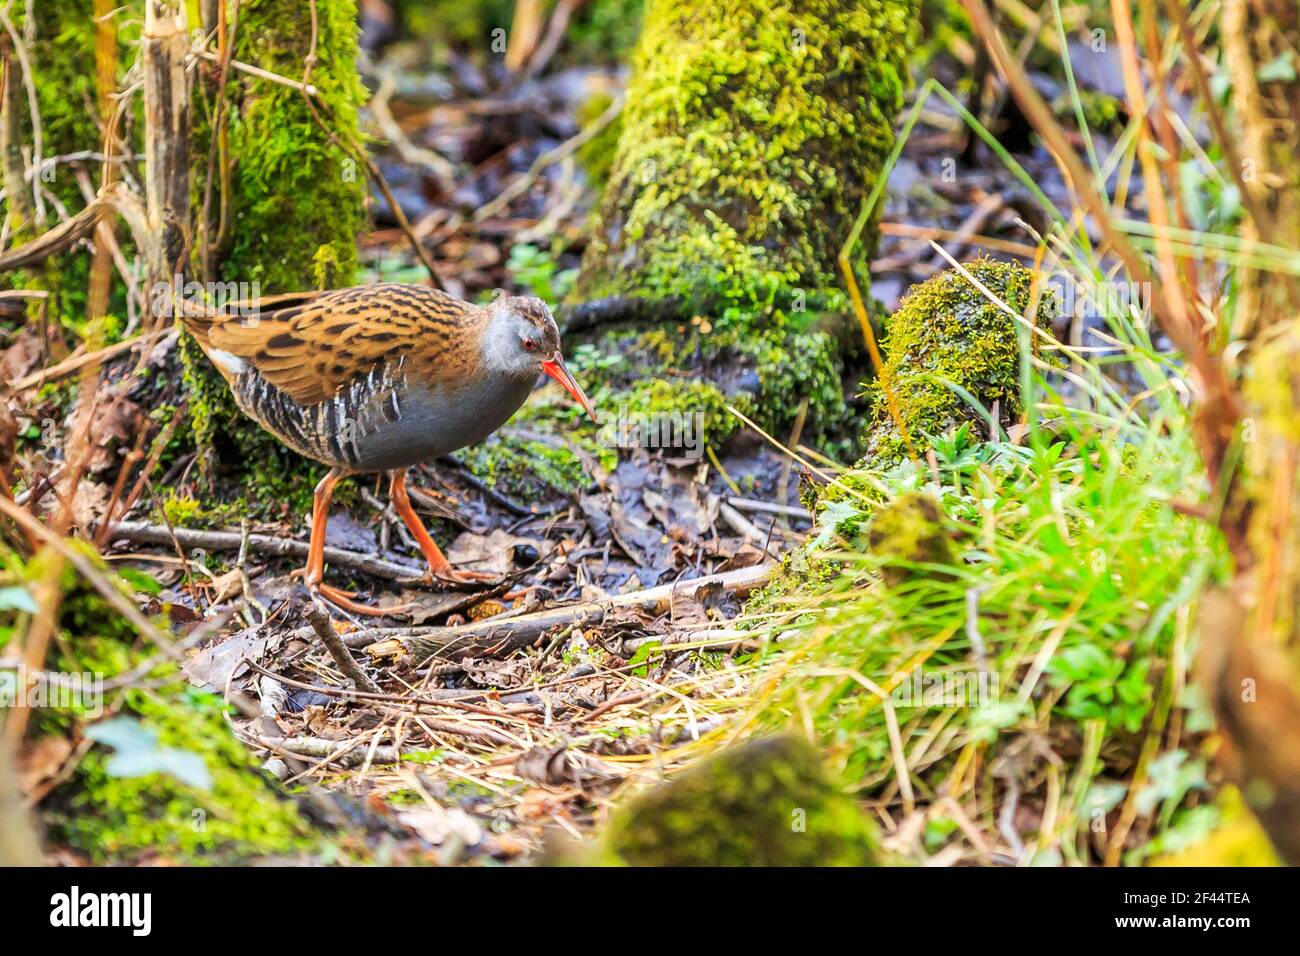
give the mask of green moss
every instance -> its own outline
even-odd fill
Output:
[[[205,517],[205,512],[202,504],[195,499],[170,493],[163,501],[163,511],[169,523],[174,526],[189,527],[197,527]]]
[[[804,741],[790,736],[753,741],[720,753],[615,811],[603,835],[595,862],[648,866],[850,866],[875,865],[879,856],[877,831],[851,798],[837,790],[827,778],[820,756]]]
[[[894,393],[900,417],[912,442],[921,446],[960,423],[980,421],[980,414],[950,384],[964,390],[991,411],[996,403],[1002,425],[1016,422],[1021,412],[1019,389],[1020,348],[1016,320],[987,298],[970,280],[954,269],[942,273],[913,288],[888,323],[883,346],[886,353],[885,374],[872,384],[872,427],[868,442],[868,455],[879,461],[902,459],[907,448],[893,420],[885,392],[886,382]],[[1029,307],[1034,274],[1020,264],[982,259],[966,264],[965,269],[1018,315]],[[1050,296],[1043,295],[1034,320],[1046,328],[1052,305]]]
[[[739,404],[742,411],[750,411],[751,401],[747,395],[729,399],[711,382],[683,379],[654,378],[640,379],[628,390],[616,394],[618,417],[633,423],[653,420],[657,416],[661,421],[688,420],[702,425],[696,438],[701,437],[706,445],[718,449],[740,425],[739,420],[726,409],[728,404]]]
[[[80,735],[98,716],[98,703],[108,713],[133,718],[157,735],[159,745],[201,756],[212,782],[209,789],[201,790],[159,772],[137,777],[113,776],[107,768],[108,751],[97,744],[78,762],[74,775],[43,804],[49,838],[87,854],[95,861],[121,863],[157,854],[184,862],[234,862],[254,856],[289,853],[309,847],[314,840],[310,826],[257,768],[247,751],[231,734],[220,698],[191,688],[176,666],[142,643],[121,616],[97,593],[84,586],[69,567],[64,574],[59,639],[49,667],[70,674],[93,673],[107,680],[136,668],[151,657],[159,662],[128,689],[110,692],[107,701],[82,700],[63,706],[42,708],[34,714],[32,736],[54,733]],[[40,578],[45,559],[38,557],[23,572],[27,581]],[[132,601],[132,587],[104,569]],[[81,546],[88,557],[104,566],[89,546]],[[0,636],[9,633],[0,619]]]
[[[225,281],[259,282],[263,294],[351,284],[357,269],[356,237],[365,225],[366,173],[314,119],[302,94],[282,85],[240,75],[231,119],[230,152],[237,158],[232,203],[234,242],[221,270]],[[356,69],[357,32],[355,0],[317,4],[319,32],[309,81],[318,89],[328,127],[346,144],[360,141],[358,111],[366,96]],[[312,21],[307,0],[248,0],[241,4],[235,58],[282,76],[300,78],[312,38]]]
[[[617,146],[623,127],[621,111],[607,126],[577,150],[577,156],[586,171],[590,188],[598,195],[603,193],[611,171]],[[599,92],[588,98],[579,109],[577,119],[583,129],[598,119],[614,102],[614,97],[606,92]]]
[[[791,318],[776,310],[767,317],[768,327],[747,328],[738,320],[715,328],[703,321],[607,334],[596,346],[601,354],[625,356],[626,377],[618,381],[609,400],[600,407],[616,410],[627,404],[634,413],[699,410],[707,413],[711,444],[716,448],[741,424],[724,406],[730,404],[768,430],[778,430],[791,421],[807,399],[809,416],[804,429],[804,439],[813,440],[844,433],[852,422],[844,394],[842,349],[834,335],[816,328],[802,329]]]
[[[575,494],[587,488],[593,480],[584,467],[581,457],[557,439],[530,437],[525,433],[508,428],[461,452],[459,457],[471,473],[500,492],[518,500],[533,501],[554,491],[563,494]]]
[[[162,502],[162,510],[166,519],[174,528],[213,529],[239,527],[241,519],[253,515],[265,514],[281,518],[284,513],[276,514],[272,511],[259,510],[257,503],[251,505],[242,497],[227,502],[208,499],[202,501],[172,489],[166,489]],[[310,506],[310,502],[290,502],[286,508],[288,510],[296,506],[300,512]]]
[[[732,304],[746,308],[785,307],[801,296],[814,311],[821,295],[838,286],[835,257],[894,140],[892,125],[908,82],[906,62],[918,5],[910,0],[871,0],[850,4],[825,0],[733,0],[704,9],[686,0],[655,0],[648,5],[623,118],[624,127],[598,227],[586,254],[578,295],[587,299],[616,294],[680,301],[684,313],[707,313]]]
[[[842,348],[837,338],[827,332],[784,330],[778,328],[752,333],[738,340],[738,349],[753,361],[759,384],[755,410],[759,424],[770,430],[777,430],[793,419],[806,399],[809,416],[805,424],[804,436],[809,439],[822,438],[844,433],[851,424],[851,411],[846,403],[844,393]],[[845,444],[839,448],[827,448],[828,452],[846,452],[851,445]]]
[[[987,425],[965,397],[945,383],[956,385],[990,410],[997,407],[1001,425],[1009,425],[1020,417],[1020,347],[1015,320],[992,302],[962,274],[953,269],[914,287],[889,322],[883,344],[886,354],[885,376],[897,398],[899,414],[915,447],[920,450],[942,435],[956,448],[974,447],[987,432]],[[835,484],[822,488],[807,503],[819,526],[813,546],[777,574],[761,598],[768,605],[799,592],[828,572],[818,553],[837,537],[853,542],[870,522],[880,492],[856,470],[846,474]],[[883,571],[887,582],[899,584],[909,573],[895,562],[944,564],[943,535],[926,517],[924,505],[909,498],[871,525],[868,546],[888,560]],[[871,423],[865,440],[866,455],[855,468],[885,468],[906,458],[906,447],[889,410],[881,379],[868,387],[872,398]],[[1033,274],[1018,263],[1003,263],[984,259],[964,266],[978,282],[1019,313],[1030,303]],[[1045,296],[1038,306],[1037,322],[1045,328],[1053,303]],[[826,401],[835,380],[825,371],[817,378],[827,386]],[[909,558],[912,547],[921,548]]]

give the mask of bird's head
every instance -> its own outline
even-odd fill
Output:
[[[540,298],[500,296],[488,306],[489,319],[485,340],[485,356],[489,364],[503,371],[522,376],[544,374],[556,380],[582,407],[594,421],[598,419],[592,404],[565,366],[561,351],[559,329],[547,305]]]

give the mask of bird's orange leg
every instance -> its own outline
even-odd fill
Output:
[[[341,469],[333,468],[319,481],[314,493],[312,523],[307,565],[293,574],[303,574],[305,584],[311,594],[320,596],[345,611],[366,616],[381,616],[396,612],[400,609],[380,609],[361,604],[351,600],[352,594],[323,583],[325,541],[329,507],[335,486],[344,473]]]
[[[402,519],[411,533],[429,565],[428,576],[431,584],[434,577],[460,583],[495,580],[495,576],[482,572],[458,571],[453,568],[427,530],[412,506],[406,488],[406,469],[398,469],[392,473],[390,485],[390,497],[397,513]]]
[[[341,469],[333,468],[320,481],[314,490],[312,520],[308,556],[306,566],[294,574],[302,573],[309,588],[319,585],[323,577],[325,538],[329,507],[335,486],[342,475]]]

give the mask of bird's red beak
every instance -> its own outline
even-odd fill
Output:
[[[592,404],[582,389],[567,369],[558,350],[552,358],[542,363],[541,368],[549,376],[556,380],[583,408],[590,416],[594,422],[600,423]]]

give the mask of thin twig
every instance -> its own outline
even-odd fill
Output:
[[[313,602],[304,606],[303,613],[318,637],[329,652],[345,676],[349,678],[359,690],[372,694],[382,694],[381,689],[361,668],[334,630],[328,614],[318,605]]]
[[[335,566],[368,574],[374,577],[401,583],[413,583],[423,580],[423,572],[418,569],[397,564],[364,554],[326,546],[325,560]],[[175,528],[176,539],[187,548],[202,548],[209,551],[223,551],[238,552],[243,538],[238,532],[210,531]],[[164,545],[170,542],[166,529],[156,525],[129,521],[114,523],[105,539],[111,541],[117,539],[146,544]],[[253,534],[248,536],[248,547],[252,552],[279,557],[307,558],[309,544],[291,539],[261,534]]]

